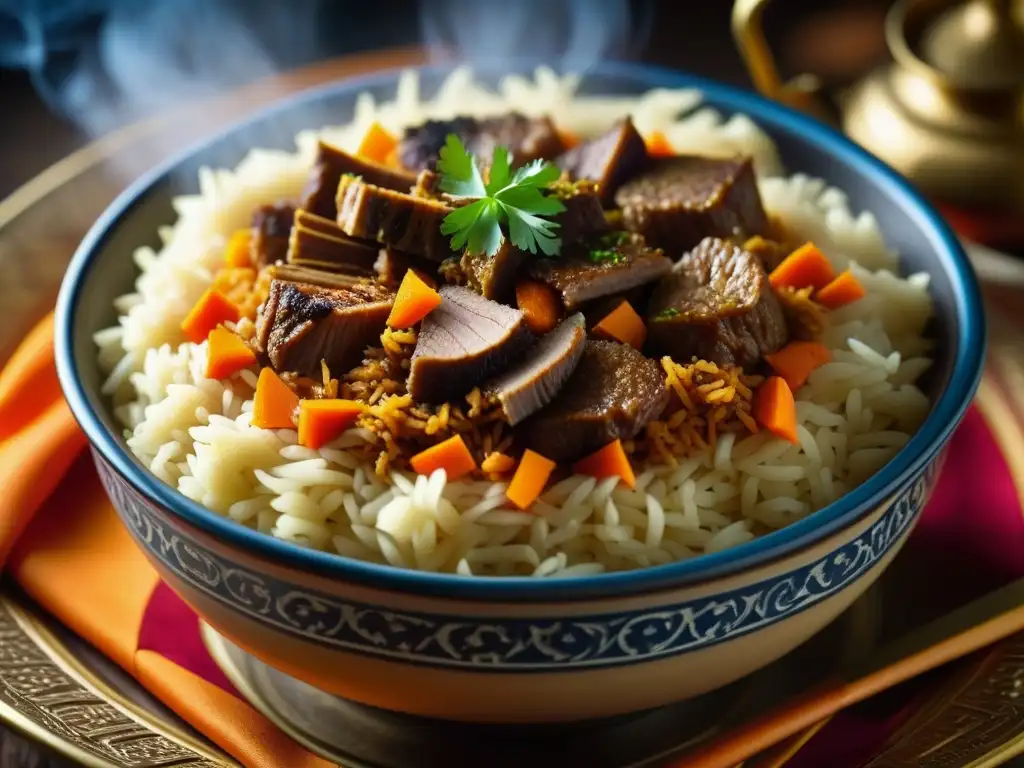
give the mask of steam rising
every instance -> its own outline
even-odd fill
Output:
[[[420,0],[422,38],[432,51],[450,50],[457,58],[472,64],[494,65],[519,59],[541,60],[565,70],[585,72],[603,59],[634,57],[648,38],[653,16],[651,3],[641,4],[642,10],[634,15],[628,0],[505,0],[501,2],[485,2],[481,0]]]

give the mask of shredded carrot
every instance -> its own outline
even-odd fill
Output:
[[[631,488],[635,488],[636,481],[634,472],[620,440],[618,439],[577,462],[573,468],[575,473],[600,478],[619,476],[623,482]]]
[[[809,286],[817,290],[822,288],[832,281],[835,276],[834,271],[827,258],[813,243],[808,242],[794,251],[781,262],[770,274],[770,283],[777,289],[788,287],[798,290]]]
[[[270,367],[264,367],[260,374],[254,396],[251,423],[254,426],[267,429],[275,429],[294,428],[295,411],[299,406],[299,397]]]
[[[529,508],[542,492],[557,464],[534,451],[526,450],[506,491],[506,497],[522,510]]]
[[[669,157],[675,154],[673,147],[663,132],[655,130],[646,138],[645,143],[648,154],[653,157]]]
[[[256,355],[244,341],[236,334],[222,327],[217,327],[212,330],[208,336],[208,345],[205,375],[212,379],[223,379],[242,369],[253,365],[256,361]]]
[[[219,291],[212,288],[205,292],[182,322],[181,327],[187,338],[194,343],[201,343],[215,327],[225,322],[237,322],[241,315],[239,307]]]
[[[418,453],[410,459],[410,464],[416,473],[428,476],[438,469],[444,469],[449,481],[455,480],[471,472],[476,469],[476,463],[461,436],[456,435]]]
[[[225,266],[231,268],[248,268],[252,267],[251,247],[252,243],[252,229],[241,229],[234,232],[229,240],[225,250]]]
[[[829,309],[836,309],[859,300],[865,296],[866,292],[863,286],[856,276],[848,269],[843,272],[822,288],[818,292],[815,298],[821,305]]]
[[[635,311],[629,302],[624,300],[616,308],[593,327],[593,334],[612,340],[628,344],[639,350],[646,340],[647,330],[643,320]]]
[[[365,410],[365,406],[357,401],[341,399],[321,399],[319,400],[301,400],[299,405],[298,434],[299,444],[308,448],[317,449],[334,439],[351,427]]]
[[[561,302],[555,291],[547,285],[538,281],[522,280],[516,284],[515,290],[517,306],[524,314],[524,318],[527,325],[532,332],[539,335],[550,332],[557,325],[561,315]]]
[[[771,366],[786,382],[793,393],[805,384],[810,374],[817,368],[831,360],[831,352],[827,347],[819,342],[797,340],[791,342],[776,352],[765,355],[765,359]]]
[[[754,398],[754,414],[757,421],[774,434],[792,443],[798,443],[795,403],[792,390],[783,378],[776,376],[770,376],[756,390]]]
[[[356,154],[381,164],[387,164],[390,154],[398,147],[398,140],[382,127],[377,121],[370,125],[359,146]]]
[[[490,474],[503,474],[512,471],[516,466],[516,462],[514,458],[498,451],[494,451],[487,455],[481,464],[481,470]]]
[[[424,282],[422,278],[411,268],[406,273],[400,285],[392,308],[387,321],[389,327],[397,329],[409,328],[421,320],[443,302],[440,294]]]

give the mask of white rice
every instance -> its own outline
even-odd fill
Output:
[[[109,374],[102,391],[113,397],[115,415],[126,427],[128,446],[157,477],[220,515],[278,538],[356,558],[403,567],[475,575],[581,575],[650,566],[743,544],[761,531],[780,528],[835,500],[890,461],[927,414],[931,404],[914,383],[932,364],[923,330],[933,310],[926,274],[897,277],[897,255],[887,247],[871,212],[851,213],[844,193],[803,175],[784,177],[773,143],[748,117],[728,118],[700,105],[699,92],[656,90],[635,98],[576,97],[577,78],[539,69],[533,79],[509,76],[494,94],[479,86],[466,69],[454,72],[433,98],[421,98],[415,73],[403,74],[395,101],[378,103],[364,93],[350,124],[299,134],[295,153],[254,148],[236,169],[202,169],[198,193],[175,199],[178,221],[160,229],[161,249],[139,248],[133,257],[140,270],[134,293],[117,299],[118,326],[95,334],[100,364]],[[205,344],[184,343],[178,326],[220,265],[227,237],[247,223],[256,205],[299,196],[320,137],[352,151],[372,120],[395,132],[429,118],[497,114],[511,109],[530,115],[550,114],[561,127],[583,136],[595,134],[629,113],[642,132],[661,130],[677,151],[726,156],[741,153],[754,156],[765,206],[802,240],[813,240],[839,269],[851,266],[869,293],[864,299],[832,313],[824,341],[834,355],[797,394],[798,445],[791,445],[764,433],[740,438],[725,434],[712,452],[642,471],[635,491],[610,480],[571,476],[548,489],[528,514],[506,503],[504,484],[479,481],[447,482],[442,471],[428,477],[379,476],[350,449],[369,439],[363,430],[352,429],[318,452],[298,445],[295,430],[262,430],[249,425],[256,370],[245,370],[222,382],[204,379]]]

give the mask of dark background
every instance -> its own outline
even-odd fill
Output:
[[[0,68],[0,199],[52,163],[110,129],[181,102],[188,94],[174,82],[153,82],[147,102],[116,117],[83,126],[83,113],[102,99],[78,93],[78,104],[61,90],[73,68],[94,62],[91,50],[101,34],[105,6],[154,7],[144,0],[42,0],[35,4],[49,9],[51,31],[36,49],[23,54],[17,46],[32,36],[18,28],[34,21],[19,17],[30,0],[0,0],[0,61],[19,68]],[[165,15],[157,23],[158,44],[186,58],[189,74],[210,79],[214,89],[228,89],[265,74],[265,67],[256,72],[211,52],[218,44],[215,32],[204,37],[197,30],[215,27],[220,15],[209,16],[211,9],[218,9],[252,32],[275,68],[288,69],[331,56],[424,42],[423,13],[432,0],[362,2],[303,0],[281,3],[258,0],[175,0],[161,4]],[[847,81],[885,58],[881,21],[890,0],[774,0],[766,15],[766,33],[777,50],[783,70],[789,74],[812,70],[836,81]],[[681,69],[749,88],[749,78],[731,40],[729,21],[732,3],[726,0],[635,0],[629,3],[634,29],[610,51],[617,58],[636,59]],[[285,6],[291,19],[314,19],[300,42],[289,43],[288,19],[270,13]],[[529,37],[543,37],[543,15],[533,12],[524,33]],[[59,25],[62,6],[79,11],[74,24]],[[465,36],[472,22],[456,13],[454,34]],[[566,4],[595,11],[605,6],[602,0],[583,0]],[[155,45],[144,29],[136,42],[141,48]],[[478,0],[475,5],[487,11],[488,0]],[[477,45],[488,48],[492,40],[481,40]],[[222,43],[230,50],[230,38]]]

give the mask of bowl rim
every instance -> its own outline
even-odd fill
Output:
[[[633,79],[647,88],[695,88],[721,108],[804,138],[863,174],[894,197],[928,239],[942,268],[950,275],[956,307],[957,349],[950,377],[920,428],[892,460],[864,483],[831,504],[786,527],[737,546],[691,559],[627,571],[570,577],[487,577],[418,571],[346,558],[337,554],[313,550],[249,529],[194,502],[144,469],[99,418],[80,379],[74,352],[74,321],[82,295],[83,280],[115,225],[132,210],[138,198],[160,183],[174,168],[215,142],[248,125],[332,95],[389,85],[410,67],[397,68],[317,86],[285,98],[168,159],[138,179],[116,198],[85,236],[71,260],[59,293],[55,316],[55,357],[60,385],[78,423],[97,454],[149,502],[225,544],[281,566],[328,578],[406,593],[452,598],[539,602],[610,597],[676,587],[735,574],[822,541],[903,490],[935,458],[966,411],[981,379],[987,334],[979,283],[960,242],[935,209],[898,173],[835,130],[796,111],[738,88],[662,67],[626,62],[603,62],[583,74]],[[453,66],[412,67],[423,74],[444,76]],[[537,61],[507,71],[533,71]]]

